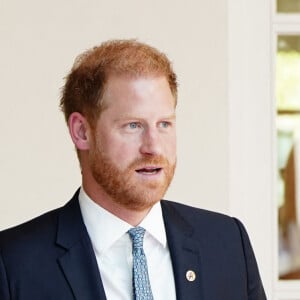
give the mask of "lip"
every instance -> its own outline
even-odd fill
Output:
[[[138,174],[144,175],[151,176],[159,174],[163,171],[163,168],[159,166],[144,166],[135,170]]]

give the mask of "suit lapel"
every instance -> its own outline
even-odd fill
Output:
[[[173,267],[176,289],[177,300],[194,299],[203,299],[201,273],[201,259],[199,251],[200,246],[193,238],[193,229],[190,225],[168,201],[161,201],[163,216],[165,224],[168,243]]]
[[[64,207],[59,216],[58,225],[57,244],[65,248],[65,254],[58,259],[61,268],[72,290],[75,299],[93,300],[98,299],[105,300],[106,298],[95,256],[87,231],[83,222],[76,193],[72,200]]]

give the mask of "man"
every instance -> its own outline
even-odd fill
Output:
[[[0,299],[85,299],[156,299],[257,300],[266,299],[255,259],[246,231],[238,220],[219,214],[190,207],[162,199],[173,177],[176,164],[176,123],[175,110],[177,98],[177,87],[176,76],[166,56],[150,46],[132,40],[108,41],[86,52],[78,58],[66,80],[61,99],[61,106],[68,124],[70,134],[76,148],[82,173],[82,186],[65,206],[0,234]]]

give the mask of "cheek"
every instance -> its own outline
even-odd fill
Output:
[[[106,145],[106,151],[112,161],[121,169],[126,169],[128,165],[132,163],[138,156],[139,154],[138,147],[138,143],[134,142],[130,140],[125,140],[127,141],[116,139],[118,140],[110,140],[109,144]]]
[[[171,158],[169,159],[173,158],[176,158],[176,149],[177,145],[176,140],[176,136],[174,135],[175,136],[170,136],[169,140],[166,143],[166,149],[167,155]]]

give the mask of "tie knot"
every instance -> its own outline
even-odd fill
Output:
[[[143,246],[143,239],[145,231],[145,229],[139,226],[137,227],[131,228],[128,232],[131,238],[133,243],[133,248],[135,249],[144,247]]]

